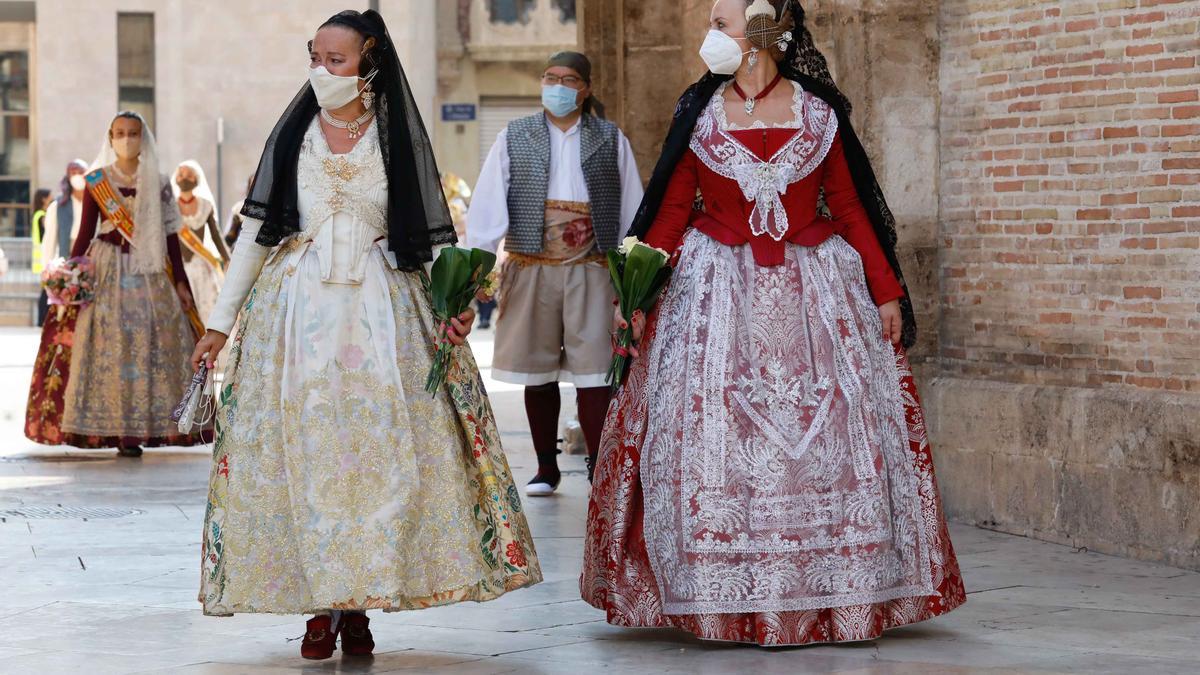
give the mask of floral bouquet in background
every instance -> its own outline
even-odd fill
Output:
[[[437,349],[426,382],[426,391],[434,395],[439,391],[446,378],[454,345],[446,338],[451,318],[455,318],[467,310],[482,285],[487,282],[496,264],[495,254],[479,249],[465,249],[454,247],[443,248],[432,268],[429,283],[429,287],[434,315],[437,322],[436,331]]]
[[[486,297],[490,300],[495,299],[499,291],[500,282],[498,269],[492,269],[484,278],[479,288],[479,294]]]
[[[607,381],[614,389],[619,388],[627,369],[630,349],[633,343],[632,317],[636,309],[648,314],[657,301],[659,295],[669,280],[672,268],[668,265],[669,256],[665,251],[646,245],[635,237],[627,237],[617,251],[608,251],[607,256],[611,279],[617,296],[620,313],[626,322],[627,328],[619,330],[615,336],[614,355],[609,371]]]
[[[46,291],[50,304],[61,306],[77,306],[87,305],[95,299],[95,284],[93,263],[86,257],[74,257],[66,259],[60,257],[50,262],[41,274],[41,285]]]

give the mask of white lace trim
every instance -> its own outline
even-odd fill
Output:
[[[783,240],[791,226],[782,199],[789,186],[809,176],[823,162],[834,142],[838,129],[837,117],[823,100],[801,90],[802,111],[796,134],[767,161],[759,158],[721,125],[725,118],[724,99],[719,90],[698,120],[691,138],[690,148],[711,171],[737,182],[745,199],[755,205],[748,220],[754,236],[768,235],[777,242]]]
[[[333,154],[322,134],[319,118],[315,117],[302,142],[298,164],[298,180],[300,189],[314,195],[310,208],[304,215],[302,226],[309,238],[337,212],[348,213],[374,232],[387,234],[387,199],[379,197],[381,187],[386,191],[387,179],[379,144],[377,120],[373,121],[352,149],[344,154]]]
[[[818,247],[788,246],[784,265],[760,268],[746,247],[727,247],[699,234],[686,236],[676,274],[660,304],[658,336],[647,348],[649,417],[641,456],[647,552],[660,587],[664,614],[788,611],[870,604],[898,598],[938,594],[932,582],[931,543],[919,476],[912,461],[901,368],[890,345],[882,338],[878,313],[865,284],[860,257],[842,238],[832,237]]]
[[[794,81],[788,81],[794,88],[791,107],[793,118],[789,121],[767,124],[761,120],[757,120],[749,126],[743,126],[729,122],[727,113],[723,105],[718,107],[716,113],[719,126],[726,131],[739,131],[769,129],[799,129],[802,125],[804,112],[805,92],[799,83]],[[729,83],[725,82],[718,89],[715,95],[723,98]]]
[[[211,203],[206,200],[199,200],[199,205],[197,210],[194,214],[188,215],[181,214],[182,223],[195,232],[199,232],[202,228],[206,228],[209,216],[213,211],[213,207]]]

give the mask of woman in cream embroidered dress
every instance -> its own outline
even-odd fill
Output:
[[[175,196],[181,216],[180,238],[183,249],[184,266],[193,291],[197,310],[202,321],[207,321],[216,302],[224,277],[224,267],[229,263],[229,256],[216,214],[215,200],[202,167],[194,160],[186,160],[177,167],[172,182]]]
[[[307,658],[328,658],[340,632],[345,653],[369,653],[372,645],[363,609],[408,610],[465,601],[485,601],[541,580],[533,543],[499,440],[494,418],[469,348],[458,346],[447,388],[433,396],[423,390],[434,348],[435,327],[423,269],[406,267],[395,253],[394,225],[401,200],[435,199],[421,233],[434,245],[454,239],[426,136],[378,13],[342,12],[323,25],[312,45],[312,85],[306,85],[269,141],[223,291],[193,360],[219,351],[242,309],[218,416],[218,432],[205,528],[200,599],[207,615],[249,612],[313,613],[301,652]],[[288,233],[276,247],[263,234],[276,216],[266,195],[288,194],[286,181],[293,181],[299,231]],[[373,117],[354,88],[348,104],[337,88],[356,72],[371,79],[378,115]],[[265,178],[273,163],[270,156],[286,152],[296,142],[294,172]],[[419,175],[402,183],[403,132],[410,137]],[[368,116],[356,134],[334,123]],[[466,335],[472,313],[454,322],[458,335]],[[330,610],[343,610],[340,623],[331,622]]]

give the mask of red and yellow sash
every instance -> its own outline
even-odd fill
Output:
[[[125,207],[119,193],[113,187],[103,169],[97,169],[84,176],[93,197],[103,217],[113,223],[116,230],[132,247],[135,228],[134,220]],[[185,312],[196,339],[205,334],[205,328],[194,306]],[[173,286],[176,284],[169,258],[167,259],[165,270]],[[153,198],[157,195],[151,194],[146,198]]]
[[[179,229],[178,234],[181,242],[194,254],[200,257],[213,267],[219,269],[221,265],[221,261],[205,246],[203,240],[185,224]]]
[[[132,246],[135,228],[135,224],[131,215],[125,208],[119,192],[113,187],[102,168],[88,173],[85,178],[92,195],[105,219],[112,222],[117,232]]]

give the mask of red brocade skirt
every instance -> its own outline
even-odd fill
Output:
[[[151,438],[135,437],[85,436],[61,431],[64,412],[64,396],[69,379],[76,324],[80,307],[76,306],[51,306],[44,321],[38,355],[34,365],[27,406],[25,428],[25,436],[36,443],[50,446],[65,445],[82,449],[129,447],[151,447],[192,446],[212,441],[211,431],[189,435],[169,435]]]
[[[609,411],[590,500],[581,587],[582,599],[606,612],[608,623],[624,627],[678,627],[703,639],[777,646],[871,640],[886,630],[939,616],[961,605],[967,597],[942,510],[921,406],[905,353],[875,340],[882,331],[855,253],[838,237],[812,249],[789,244],[788,261],[779,268],[756,268],[747,247],[727,247],[693,231],[686,238],[675,276],[647,327],[641,354]]]

